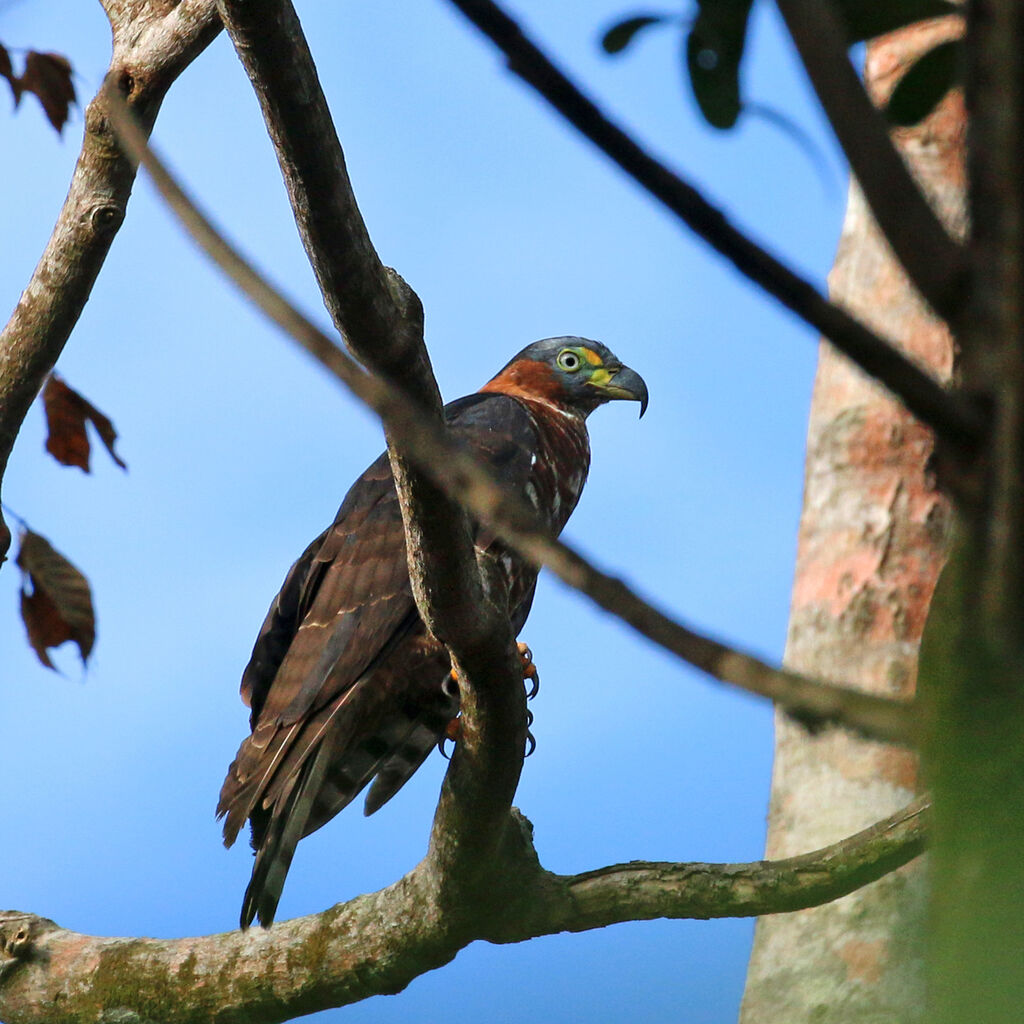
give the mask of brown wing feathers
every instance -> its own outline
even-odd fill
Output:
[[[331,528],[314,541],[290,571],[265,620],[242,680],[243,697],[250,703],[252,734],[242,743],[222,788],[217,814],[224,817],[224,840],[229,846],[249,818],[256,858],[242,911],[243,928],[257,916],[264,925],[271,924],[297,842],[329,820],[373,780],[364,810],[372,814],[397,791],[430,753],[458,708],[457,696],[444,690],[450,664],[447,653],[426,631],[415,610],[409,583],[401,517],[387,459],[381,456],[350,490]],[[454,433],[466,440],[500,477],[521,488],[534,479],[539,431],[526,404],[498,394],[477,395],[453,403],[447,410]],[[516,625],[523,624],[536,574],[514,560],[512,587]],[[560,529],[578,494],[554,524]]]

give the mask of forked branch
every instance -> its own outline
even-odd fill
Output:
[[[14,912],[0,913],[0,1015],[7,1024],[41,1024],[52,1021],[57,1005],[64,1024],[91,1024],[101,1018],[136,1024],[157,1019],[165,1024],[272,1024],[298,1015],[349,1004],[373,995],[400,991],[416,977],[446,963],[471,941],[515,942],[561,931],[582,931],[628,920],[749,916],[790,911],[825,903],[892,871],[924,851],[926,801],[922,798],[893,816],[841,842],[809,854],[780,861],[739,864],[630,863],[563,877],[543,870],[533,853],[529,823],[516,815],[506,832],[516,837],[489,866],[494,898],[463,908],[455,927],[443,910],[423,903],[422,865],[387,889],[351,900],[322,913],[260,929],[176,940],[97,938],[68,931],[45,919]]]

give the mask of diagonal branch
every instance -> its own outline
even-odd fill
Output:
[[[964,248],[947,233],[891,141],[886,124],[872,103],[848,57],[845,34],[831,5],[820,0],[776,0],[809,77],[878,224],[915,287],[945,321],[955,322],[963,305],[967,270]]]
[[[14,441],[30,406],[56,362],[86,302],[115,235],[122,222],[135,175],[134,165],[118,151],[110,132],[101,94],[86,108],[83,144],[67,197],[43,253],[0,338],[0,475],[2,479]],[[154,1],[129,4],[108,0],[105,5],[113,32],[113,50],[107,77],[118,82],[148,135],[167,89],[194,58],[213,40],[220,28],[213,0],[186,0],[168,10],[167,4]],[[0,516],[0,563],[10,544],[10,533]]]
[[[272,929],[172,940],[91,937],[68,931],[43,918],[11,911],[0,913],[0,1016],[9,1024],[42,1024],[52,1020],[55,1005],[64,1024],[83,1024],[101,1019],[159,1020],[164,1024],[266,1024],[404,989],[415,977],[445,964],[472,941],[515,942],[561,931],[582,931],[628,920],[705,918],[779,913],[819,905],[885,875],[920,854],[924,849],[926,801],[922,798],[888,819],[823,850],[786,860],[737,864],[629,863],[564,877],[544,871],[533,852],[530,824],[516,814],[518,848],[508,844],[489,866],[497,899],[469,907],[461,928],[453,932],[442,919],[423,914],[418,877],[422,865],[387,889],[357,898],[318,914],[275,925]]]
[[[548,566],[561,579],[631,626],[644,636],[716,678],[771,699],[809,723],[840,723],[875,738],[899,743],[913,742],[916,729],[910,705],[833,685],[774,668],[757,659],[690,630],[638,596],[624,582],[598,570],[566,544],[551,537],[524,501],[495,482],[484,468],[450,440],[437,421],[387,381],[368,374],[282,296],[239,255],[190,200],[131,124],[119,116],[117,126],[126,147],[141,158],[159,191],[200,247],[267,316],[380,416],[391,438],[447,493],[536,566]]]
[[[508,59],[510,69],[543,96],[563,117],[717,251],[731,261],[736,268],[826,337],[832,344],[893,393],[918,418],[955,445],[969,449],[983,440],[986,420],[981,410],[963,395],[950,392],[929,373],[840,307],[829,302],[815,287],[737,229],[693,187],[641,148],[635,140],[610,120],[524,34],[517,24],[493,0],[450,0],[458,9],[498,46]]]

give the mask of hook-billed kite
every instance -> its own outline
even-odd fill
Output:
[[[244,740],[222,786],[217,813],[224,818],[224,842],[230,847],[248,818],[256,859],[241,911],[241,927],[247,928],[256,916],[265,927],[271,925],[297,842],[336,815],[372,780],[364,811],[370,815],[396,793],[444,736],[458,709],[458,689],[450,683],[450,655],[421,622],[411,591],[402,518],[386,453],[367,469],[348,492],[332,525],[311,543],[290,570],[267,615],[242,678],[241,695],[250,708],[251,735]],[[444,411],[451,434],[488,466],[495,477],[527,498],[554,535],[560,532],[578,501],[590,466],[586,416],[609,400],[638,400],[643,415],[648,399],[645,382],[601,344],[574,336],[541,340],[524,349],[478,392],[449,404]],[[510,619],[515,634],[524,626],[533,597],[538,572],[485,531],[477,528],[475,542],[480,552],[493,557],[508,586]]]

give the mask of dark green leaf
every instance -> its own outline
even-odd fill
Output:
[[[741,108],[739,81],[739,67],[743,52],[751,0],[698,0],[698,13],[686,42],[686,57],[689,76],[697,103],[706,120],[715,128],[728,129],[735,124]]]
[[[900,126],[910,126],[918,123],[931,113],[946,94],[957,84],[959,67],[959,41],[954,40],[941,43],[917,60],[906,73],[896,86],[884,112],[891,123]]]
[[[849,45],[876,37],[922,20],[958,13],[957,5],[946,0],[835,0],[847,25]]]
[[[616,54],[621,52],[629,46],[638,32],[652,25],[662,23],[669,20],[669,16],[661,14],[637,14],[616,23],[606,30],[601,39],[601,45],[607,54]]]

